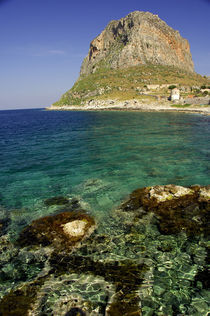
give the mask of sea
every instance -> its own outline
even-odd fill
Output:
[[[97,254],[101,261],[110,259],[120,262],[124,260],[137,260],[135,248],[136,244],[125,245],[125,234],[121,228],[117,229],[116,224],[112,229],[113,221],[112,214],[134,189],[150,186],[172,184],[184,186],[209,184],[210,167],[209,163],[210,153],[210,116],[198,114],[170,112],[96,111],[47,111],[43,109],[26,109],[22,110],[0,110],[0,215],[9,219],[5,233],[12,244],[17,239],[20,232],[34,220],[55,213],[55,205],[48,208],[44,202],[50,198],[60,196],[80,201],[82,207],[96,220],[99,234],[114,236],[107,246],[107,254]],[[206,315],[208,307],[206,290],[200,281],[199,290],[192,285],[196,273],[204,268],[206,260],[206,240],[188,241],[188,249],[181,246],[186,238],[178,236],[163,236],[151,226],[146,235],[139,237],[147,253],[141,256],[152,259],[153,284],[141,293],[141,306],[143,315]],[[23,280],[12,272],[19,269],[8,254],[0,265],[4,271],[0,276],[0,297],[4,297],[10,290],[22,285]],[[176,251],[162,254],[158,249],[154,260],[154,249],[159,237],[160,242],[168,238]],[[37,265],[32,272],[24,274],[24,283],[34,280],[40,270]],[[77,291],[84,301],[89,300],[95,306],[97,299],[93,298],[93,291],[84,297],[77,281]],[[53,315],[53,304],[48,303],[42,309],[46,308],[44,315]],[[94,314],[86,311],[87,315],[103,315],[98,311]],[[83,308],[82,303],[76,307],[71,305],[68,309],[75,308]],[[202,259],[193,261],[192,254]],[[76,291],[74,287],[68,294]],[[167,261],[168,267],[163,265]],[[96,292],[95,297],[99,296]]]

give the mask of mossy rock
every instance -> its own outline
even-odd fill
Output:
[[[115,286],[116,292],[112,301],[107,308],[106,314],[111,316],[126,315],[141,315],[140,303],[140,299],[138,295],[138,291],[143,281],[144,275],[148,268],[145,264],[139,264],[134,261],[130,260],[106,262],[94,261],[91,258],[87,257],[72,255],[68,255],[64,256],[61,254],[57,254],[54,252],[50,259],[50,263],[52,270],[55,274],[57,276],[61,275],[67,271],[74,273],[91,273],[95,275],[102,276],[106,282],[111,282]]]
[[[20,316],[27,315],[27,312],[30,307],[34,299],[33,294],[33,293],[28,292],[27,295],[22,292],[24,291],[18,290],[14,291],[12,291],[7,295],[4,297],[0,303],[0,315],[5,316]]]
[[[83,310],[77,307],[73,307],[75,308],[71,308],[65,315],[66,316],[85,316],[86,314]]]
[[[55,250],[61,251],[67,249],[71,249],[84,239],[88,237],[94,230],[96,226],[95,220],[89,215],[81,212],[63,212],[59,214],[51,216],[48,216],[35,220],[21,232],[17,241],[17,244],[22,247],[27,246],[39,245],[46,246],[52,246]]]
[[[38,289],[40,288],[43,283],[45,279],[45,277],[43,277],[31,283],[29,283],[15,290],[10,291],[7,295],[4,296],[0,302],[0,315],[3,316],[21,316],[28,315],[28,310],[29,310],[36,299]]]
[[[4,235],[5,234],[6,234],[9,224],[10,226],[11,220],[9,217],[5,217],[5,218],[0,219],[0,236]]]
[[[210,210],[210,198],[209,200],[210,188],[209,186],[204,187],[194,186],[188,188],[172,185],[167,185],[163,186],[157,186],[138,189],[132,192],[128,200],[121,205],[121,209],[126,212],[131,211],[136,211],[142,207],[146,212],[154,212],[159,222],[159,229],[162,234],[176,234],[184,230],[188,235],[201,234],[209,235],[209,226],[208,226]]]
[[[17,289],[9,292],[0,302],[0,315],[5,316],[21,316],[26,315],[39,311],[41,315],[45,315],[44,308],[46,301],[44,296],[49,295],[51,286],[56,294],[62,293],[54,286],[57,285],[50,280],[50,277],[53,273],[53,280],[57,279],[61,281],[62,274],[71,273],[81,274],[85,273],[92,274],[96,276],[102,276],[102,278],[110,283],[109,288],[107,284],[107,292],[111,286],[111,294],[114,289],[116,291],[113,298],[108,302],[108,296],[105,300],[105,302],[99,303],[100,311],[100,315],[104,315],[104,314],[112,316],[125,315],[141,315],[140,300],[138,293],[138,289],[142,283],[144,275],[148,268],[143,264],[139,264],[133,261],[111,262],[95,262],[88,258],[73,255],[57,254],[54,252],[50,261],[52,268],[49,274],[42,278],[39,278],[33,282],[28,283]],[[71,306],[65,315],[86,315],[86,310],[83,305],[81,306],[79,300],[75,305]],[[62,301],[65,297],[57,296]],[[47,293],[45,290],[45,281],[46,283]]]
[[[204,268],[206,269],[200,271],[196,274],[194,282],[194,286],[197,287],[197,282],[201,282],[202,284],[203,289],[204,289],[208,290],[210,287],[210,273],[208,268]]]
[[[46,206],[59,205],[64,205],[69,203],[69,199],[65,197],[61,196],[55,196],[57,197],[53,197],[48,199],[44,201],[44,203]]]

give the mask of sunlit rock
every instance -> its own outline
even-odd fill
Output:
[[[163,186],[157,186],[138,189],[132,192],[128,200],[121,205],[121,210],[126,211],[134,211],[139,210],[142,214],[142,207],[144,211],[154,213],[158,221],[158,226],[161,233],[166,234],[175,234],[184,231],[189,235],[200,234],[208,234],[208,225],[210,209],[209,187],[192,186],[188,188],[180,186],[170,185]]]
[[[62,251],[66,249],[72,249],[77,246],[81,241],[89,236],[94,230],[96,226],[95,220],[88,214],[77,211],[73,212],[63,212],[59,214],[52,216],[48,216],[35,220],[21,232],[17,242],[21,246],[30,246],[35,245],[50,246],[58,251]]]
[[[87,224],[88,223],[82,220],[75,220],[70,222],[69,222],[63,225],[63,230],[66,235],[70,237],[77,237],[84,236],[86,231],[85,229]]]

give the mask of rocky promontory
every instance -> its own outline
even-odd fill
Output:
[[[81,69],[81,75],[86,75],[94,72],[103,65],[103,66],[114,69],[140,65],[148,63],[165,65],[170,66],[174,66],[193,73],[194,69],[192,58],[188,41],[186,39],[182,38],[178,31],[176,31],[170,27],[156,15],[149,12],[144,12],[136,11],[129,14],[124,18],[115,21],[111,21],[99,36],[98,36],[91,42],[89,52],[87,56],[84,60]]]
[[[194,67],[188,41],[181,36],[180,33],[169,26],[156,15],[149,12],[144,12],[136,11],[129,14],[125,17],[115,21],[111,21],[107,26],[90,44],[89,51],[82,64],[79,77],[72,88],[61,96],[60,100],[54,103],[49,109],[54,110],[72,107],[86,109],[101,109],[109,107],[110,103],[115,105],[125,103],[124,109],[128,108],[125,104],[130,104],[134,101],[138,107],[144,104],[168,104],[168,99],[170,96],[170,88],[173,87],[180,89],[180,98],[187,98],[191,95],[202,97],[201,87],[206,87],[207,89],[205,96],[209,95],[210,80],[207,77],[199,75],[194,72]],[[209,100],[205,100],[198,103],[202,105],[208,105]],[[189,104],[198,104],[192,99],[193,102],[186,102]],[[153,89],[154,85],[159,88]]]

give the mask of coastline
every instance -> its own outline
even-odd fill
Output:
[[[93,104],[89,104],[80,106],[73,105],[53,106],[47,107],[46,110],[67,111],[126,111],[149,112],[173,112],[194,113],[208,115],[210,115],[210,106],[194,105],[180,107],[176,107],[176,104],[164,104],[159,103],[145,104],[134,102],[125,101],[123,102],[117,102],[111,105],[109,101],[106,103],[100,104],[101,102],[96,103],[96,100]]]

